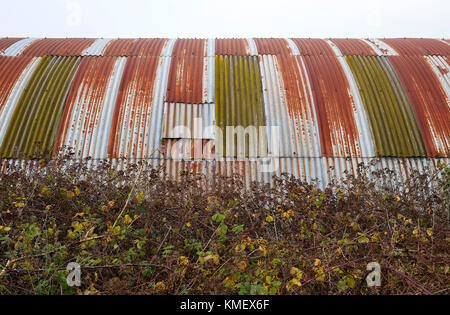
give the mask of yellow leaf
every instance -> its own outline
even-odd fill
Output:
[[[415,228],[413,232],[414,235],[418,235],[419,233],[419,229],[417,228]]]
[[[23,208],[25,206],[24,203],[15,203],[15,206],[19,208]]]
[[[427,235],[431,237],[432,235],[433,237],[433,233],[432,229],[427,229]]]
[[[273,222],[274,220],[272,216],[268,215],[266,218],[266,221],[269,223]]]
[[[191,227],[191,223],[189,222],[187,222],[186,225],[187,227]]]
[[[292,267],[290,271],[290,274],[294,276],[298,274],[300,271],[298,268],[294,267]]]
[[[127,214],[127,215],[124,216],[124,222],[127,224],[131,223],[132,221],[131,217]]]
[[[47,205],[45,209],[45,210],[50,211],[52,207],[51,205]]]
[[[321,260],[320,259],[316,259],[314,263],[314,266],[319,266],[321,264]]]

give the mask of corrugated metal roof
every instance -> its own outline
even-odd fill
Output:
[[[358,163],[368,163],[371,158],[381,157],[376,167],[388,166],[403,176],[407,176],[408,170],[436,163],[449,157],[450,81],[448,54],[449,45],[445,40],[425,39],[302,39],[298,38],[192,39],[17,39],[0,39],[0,54],[14,57],[0,57],[0,157],[18,158],[22,152],[27,157],[35,157],[34,145],[37,140],[46,152],[55,152],[64,145],[75,149],[75,159],[91,157],[95,159],[111,158],[117,167],[124,168],[138,159],[148,159],[154,165],[165,164],[167,174],[178,176],[180,171],[187,170],[214,175],[235,174],[248,181],[255,180],[270,183],[272,174],[286,172],[308,180],[319,178],[323,186],[335,175],[340,179],[346,171],[354,171]],[[256,126],[259,140],[251,142],[239,153],[223,146],[227,135],[209,127]],[[186,127],[185,132],[178,133],[172,127]]]
[[[388,156],[411,157],[424,156],[426,155],[419,129],[416,122],[411,106],[399,81],[388,60],[384,57],[349,56],[346,59],[351,69],[355,76],[371,125],[376,147],[376,152],[378,156]]]
[[[39,64],[35,70],[19,100],[15,109],[1,146],[0,153],[1,157],[14,158],[24,157],[33,158],[42,154],[47,155],[52,153],[57,131],[64,108],[64,102],[75,71],[80,61],[80,57],[43,57]]]
[[[374,56],[378,54],[365,42],[359,39],[331,39],[333,43],[337,45],[339,49],[344,56],[356,55],[365,56]]]
[[[111,125],[115,102],[119,87],[119,85],[125,63],[125,58],[107,57],[103,58],[93,57],[84,57],[81,62],[78,70],[75,76],[68,95],[64,111],[57,135],[55,150],[62,148],[65,146],[74,150],[75,158],[78,159],[90,157],[95,159],[108,157],[106,155],[109,132]]]
[[[90,46],[94,43],[96,39],[76,38],[47,38],[34,41],[28,46],[23,50],[22,55],[27,56],[38,57],[47,55],[58,56],[80,56],[84,50]]]
[[[431,67],[422,56],[411,57],[403,56],[398,56],[394,57],[388,57],[396,72],[398,74],[411,102],[422,136],[428,156],[438,156],[445,157],[449,156],[450,150],[450,109],[447,97],[444,90],[439,81],[432,71]]]
[[[9,47],[15,43],[22,40],[24,38],[0,38],[0,54],[2,53]]]
[[[392,39],[384,39],[382,40],[394,48],[400,55],[409,56],[439,55],[450,56],[450,46],[446,44],[439,40],[426,38],[396,38]]]

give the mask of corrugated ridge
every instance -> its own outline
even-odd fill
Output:
[[[25,39],[23,38],[0,38],[0,54],[2,53],[9,47],[15,43],[19,41]]]
[[[168,39],[164,38],[149,38],[147,39],[116,39],[111,41],[106,45],[104,49],[103,56],[161,56],[162,50],[167,43]]]
[[[80,58],[61,57],[44,57],[39,64],[29,81],[26,88],[17,105],[8,128],[0,150],[2,157],[15,158],[23,155],[29,158],[35,158],[39,152],[47,155],[52,152],[56,134],[64,108],[64,101],[74,74],[80,61]],[[28,119],[31,117],[35,119]]]
[[[103,136],[107,131],[98,129],[107,118],[105,112],[113,110],[114,100],[108,100],[108,92],[110,88],[112,76],[115,75],[114,70],[118,59],[115,57],[84,57],[81,62],[70,89],[65,106],[65,108],[57,135],[55,150],[61,148],[65,145],[75,150],[75,158],[97,157],[98,153],[95,149],[98,143],[102,141]]]
[[[370,122],[378,156],[418,157],[426,154],[417,124],[410,105],[400,84],[395,74],[391,70],[390,65],[385,57],[348,56],[346,59],[356,79],[368,118]]]
[[[253,157],[259,154],[265,154],[266,148],[259,148],[258,142],[246,143],[245,148],[245,152],[237,152],[232,148],[227,147],[227,142],[226,127],[230,126],[247,128],[249,126],[257,127],[266,125],[265,120],[264,102],[262,92],[262,86],[258,58],[255,56],[244,57],[246,56],[216,56],[215,61],[216,77],[215,81],[216,109],[215,113],[216,119],[216,125],[222,130],[223,138],[221,139],[216,138],[216,152],[218,156],[238,156],[242,155]],[[256,139],[265,144],[265,134],[258,129]]]
[[[108,144],[108,156],[115,158],[131,158],[135,159],[144,158],[150,154],[148,141],[151,125],[151,121],[153,94],[156,73],[162,62],[162,58],[153,56],[145,57],[131,57],[127,59],[115,106]]]
[[[19,55],[32,43],[39,39],[33,38],[26,38],[17,42],[16,42],[10,46],[6,49],[5,49],[3,53],[0,53],[0,55],[14,57]]]
[[[439,81],[433,72],[431,67],[426,61],[424,57],[400,56],[388,57],[390,62],[393,66],[408,94],[416,119],[418,123],[428,156],[433,157],[441,156],[444,157],[449,157],[450,143],[449,129],[450,127],[450,108],[445,93]]]
[[[382,39],[382,40],[393,47],[400,55],[409,56],[439,55],[450,56],[450,46],[438,40],[429,38],[393,38],[391,39]]]
[[[37,40],[30,44],[22,53],[23,56],[29,56],[38,57],[47,55],[56,56],[81,56],[84,50],[93,44],[97,40],[94,38],[47,38],[43,39]]]
[[[373,49],[366,43],[363,41],[359,39],[353,39],[349,38],[345,39],[341,38],[339,39],[331,39],[332,42],[336,44],[341,52],[344,56],[354,55],[369,56],[375,56],[377,55]]]
[[[245,39],[239,38],[235,38],[231,39],[215,39],[215,55],[226,55],[245,56],[250,55],[250,52],[248,43]]]
[[[256,43],[259,55],[282,55],[289,56],[293,55],[289,43],[285,39],[281,38],[254,38],[255,43]]]

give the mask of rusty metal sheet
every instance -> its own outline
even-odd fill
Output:
[[[58,128],[64,108],[65,99],[71,83],[74,74],[80,62],[81,57],[49,57],[47,56],[42,58],[29,80],[26,87],[19,100],[13,114],[1,146],[0,151],[1,156],[7,158],[16,158],[20,157],[31,158],[35,158],[41,156],[51,156]]]
[[[113,39],[109,39],[99,38],[90,46],[85,49],[82,53],[82,56],[102,56],[106,48],[110,43]]]
[[[293,53],[289,44],[287,40],[282,38],[254,38],[257,48],[259,55],[281,55],[292,56]]]
[[[427,156],[434,157],[448,157],[450,152],[450,110],[448,101],[445,92],[438,79],[424,57],[416,56],[398,56],[396,57],[388,57],[406,90],[422,135],[427,153]]]
[[[386,57],[370,56],[347,56],[346,60],[350,67],[354,75],[368,116],[376,147],[376,156],[418,157],[427,155],[425,150],[418,126],[410,104],[402,87],[395,73]]]
[[[88,39],[86,38],[46,38],[44,39],[36,40],[27,47],[22,53],[23,56],[27,56],[38,57],[47,55],[56,56],[81,56],[84,50],[93,44],[97,40],[93,38]]]
[[[280,136],[278,152],[280,157],[321,157],[320,142],[316,116],[312,93],[310,88],[308,76],[302,60],[299,56],[291,56],[281,55],[275,56],[265,55],[259,57],[263,89],[264,101],[266,108],[266,118],[268,127],[278,127]]]
[[[357,157],[362,156],[361,144],[359,137],[359,131],[355,120],[356,112],[348,81],[343,70],[336,56],[324,55],[302,56],[307,69],[314,99],[321,141],[322,155],[328,157]]]
[[[374,38],[369,38],[371,39],[360,39],[363,41],[372,48],[373,51],[379,56],[398,56],[399,54],[390,46],[384,42],[378,39]]]
[[[8,57],[0,57],[0,145],[1,145],[16,105],[30,77],[41,58],[21,57],[16,58]]]
[[[205,60],[208,56],[208,41],[200,39],[178,39],[173,46],[166,100],[168,102],[198,104],[204,102],[204,98],[203,79],[205,75]]]
[[[153,95],[156,74],[163,61],[161,57],[151,56],[145,57],[129,57],[125,66],[114,110],[108,144],[108,156],[114,158],[131,158],[136,159],[150,157],[152,154],[148,141],[153,130],[154,126],[151,120]]]
[[[150,39],[116,39],[109,42],[105,47],[103,52],[103,56],[161,56],[163,49],[167,43],[168,39],[164,38],[152,38]]]
[[[373,56],[377,55],[373,49],[365,42],[359,39],[353,39],[349,38],[345,39],[341,38],[342,39],[331,39],[332,42],[337,45],[343,56],[357,55],[364,56]]]
[[[435,55],[450,56],[450,46],[440,41],[435,39],[425,38],[393,38],[391,39],[383,39],[381,40],[393,47],[400,55],[409,56],[416,56]]]
[[[238,38],[238,39],[235,38],[231,39],[215,39],[215,55],[229,55],[242,56],[246,56],[250,55],[250,50],[249,45],[246,39]]]
[[[65,108],[58,131],[56,140],[55,151],[65,148],[73,150],[75,159],[84,159],[89,157],[93,159],[106,158],[106,152],[111,121],[118,88],[125,63],[125,58],[107,57],[102,58],[92,57],[84,57],[75,76],[65,104]]]
[[[439,80],[446,93],[447,97],[447,103],[450,104],[450,67],[448,59],[444,56],[425,56],[425,58],[429,64],[432,68],[436,76]]]
[[[334,56],[334,52],[325,40],[319,39],[294,38],[290,39],[295,43],[298,48],[300,55],[309,56],[316,56],[325,55]]]
[[[32,43],[37,40],[39,40],[36,38],[27,38],[16,42],[10,46],[1,53],[0,52],[0,56],[9,56],[14,57],[19,55]]]
[[[15,43],[24,39],[25,38],[0,38],[0,54],[2,53],[8,48]]]

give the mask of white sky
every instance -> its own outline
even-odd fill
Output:
[[[423,37],[450,38],[450,0],[310,0],[306,1],[286,0],[0,0],[0,36],[51,37],[171,37],[315,37]]]

